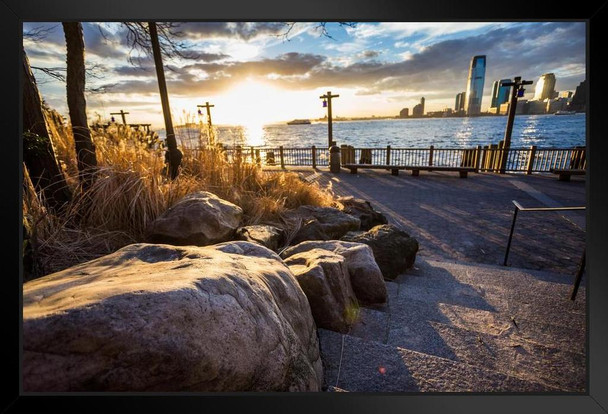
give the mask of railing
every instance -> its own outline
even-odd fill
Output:
[[[564,148],[538,148],[534,146],[527,148],[517,148],[503,149],[501,143],[473,148],[435,148],[431,146],[427,148],[393,148],[389,146],[381,148],[357,148],[345,145],[341,145],[341,161],[343,165],[352,163],[361,164],[407,166],[432,166],[473,167],[482,172],[500,172],[502,163],[505,162],[505,172],[525,173],[548,172],[552,169],[561,169],[565,168],[586,169],[586,151],[584,147]],[[260,147],[236,146],[223,148],[229,161],[239,157],[244,162],[256,163],[263,166],[310,166],[314,168],[329,165],[329,150],[324,147]]]
[[[587,208],[583,206],[569,207],[540,207],[526,208],[521,206],[516,200],[511,200],[515,207],[508,240],[503,263],[503,266],[506,266],[516,222],[519,211],[528,212],[548,212],[565,211],[584,210]],[[576,295],[581,281],[585,265],[586,254],[586,250],[583,250],[582,256],[572,289],[570,295],[570,300],[575,300]]]

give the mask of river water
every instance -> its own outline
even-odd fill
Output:
[[[370,147],[375,148],[390,145],[394,148],[425,148],[433,144],[436,148],[469,148],[481,145],[497,144],[503,138],[507,120],[507,116],[485,116],[469,118],[443,118],[395,119],[360,121],[338,121],[333,123],[333,136],[338,145],[346,144],[358,147]],[[586,118],[584,113],[573,115],[517,115],[515,121],[512,136],[511,148],[528,147],[532,145],[545,148],[565,148],[585,145],[586,127]],[[235,144],[261,146],[307,147],[313,145],[322,147],[327,145],[327,122],[314,122],[309,125],[294,125],[278,124],[245,126],[219,126],[216,133],[219,141],[227,145]],[[176,134],[183,146],[194,147],[199,141],[199,130],[190,128],[178,128]],[[164,138],[164,130],[159,130],[159,137]]]

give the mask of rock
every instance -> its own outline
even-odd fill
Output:
[[[241,208],[208,192],[202,191],[187,196],[179,201],[151,223],[147,230],[146,241],[154,243],[177,245],[189,245],[204,246],[231,240],[241,220],[243,212]]]
[[[206,247],[134,244],[107,256],[25,283],[23,287],[23,386],[25,391],[206,391],[319,391],[322,385],[322,372],[317,333],[308,301],[292,272],[273,251],[256,244],[240,241]]]
[[[387,291],[382,272],[375,261],[373,253],[370,247],[365,244],[331,240],[333,241],[306,241],[285,250],[280,256],[285,259],[296,254],[309,251],[315,249],[320,249],[330,251],[344,257],[350,278],[351,285],[356,297],[360,303],[368,305],[385,303],[387,300]]]
[[[359,230],[360,226],[360,220],[335,208],[304,205],[294,210],[288,211],[285,215],[285,219],[289,222],[293,222],[301,220],[301,228],[292,239],[290,244],[296,244],[308,240],[337,240],[348,232]]]
[[[340,210],[360,219],[361,224],[360,226],[360,230],[367,231],[377,225],[388,224],[388,221],[384,214],[374,210],[370,202],[362,199],[355,198],[352,196],[348,196],[344,197],[340,197],[336,200],[343,206]]]
[[[285,234],[284,230],[278,228],[270,225],[254,225],[250,226],[246,226],[238,228],[235,236],[237,240],[242,240],[257,243],[266,247],[274,251],[278,250],[283,245],[285,238]]]
[[[321,328],[346,333],[351,325],[355,322],[358,311],[358,303],[352,288],[348,271],[344,257],[329,251],[320,249],[312,249],[312,250],[292,255],[284,260],[285,264],[290,268],[308,299],[316,325]]]
[[[393,225],[377,225],[367,232],[346,234],[341,240],[362,243],[369,245],[372,249],[376,262],[380,268],[385,279],[393,280],[400,274],[413,266],[418,248],[418,243],[416,239],[409,236],[409,234]]]

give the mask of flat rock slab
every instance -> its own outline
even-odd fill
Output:
[[[495,392],[499,391],[524,392],[532,392],[555,391],[555,389],[543,384],[528,381],[476,366],[464,364],[379,343],[320,329],[319,331],[321,354],[323,359],[325,372],[325,386],[339,387],[350,392]],[[340,374],[338,379],[338,369]]]

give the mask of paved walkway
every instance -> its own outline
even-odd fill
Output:
[[[321,354],[324,364],[324,376],[327,389],[357,392],[584,392],[586,387],[585,334],[585,288],[580,290],[575,302],[569,300],[570,284],[561,281],[561,275],[499,266],[460,264],[417,259],[416,269],[400,276],[392,282],[386,282],[389,295],[388,304],[375,309],[361,308],[360,319],[347,335],[319,328]]]
[[[512,199],[527,207],[585,206],[585,178],[573,177],[572,182],[559,182],[555,176],[525,175],[469,174],[468,179],[460,179],[457,173],[422,172],[418,178],[402,172],[397,178],[386,171],[360,169],[358,175],[305,169],[298,172],[306,179],[330,187],[338,195],[351,195],[368,200],[391,221],[418,239],[420,250],[413,269],[386,284],[389,293],[388,304],[374,308],[361,308],[360,318],[347,335],[319,328],[320,347],[325,373],[325,385],[328,390],[359,392],[585,392],[586,293],[583,282],[575,302],[569,300],[570,289],[585,243],[585,212],[520,212],[509,258],[510,268],[502,265],[513,213]]]
[[[360,169],[356,176],[343,169],[340,174],[332,174],[325,170],[301,169],[300,173],[324,186],[330,186],[337,195],[352,195],[370,201],[374,207],[387,215],[390,222],[399,226],[416,238],[420,244],[419,256],[437,260],[455,260],[475,263],[502,264],[514,209],[512,200],[516,200],[524,207],[586,206],[585,177],[573,177],[571,182],[561,182],[553,175],[502,175],[486,173],[469,174],[468,178],[460,179],[457,173],[421,172],[420,177],[412,177],[408,172],[401,172],[399,176],[392,176],[388,171]],[[571,275],[576,273],[585,244],[585,211],[565,212],[519,212],[508,262],[510,266],[564,273]]]

